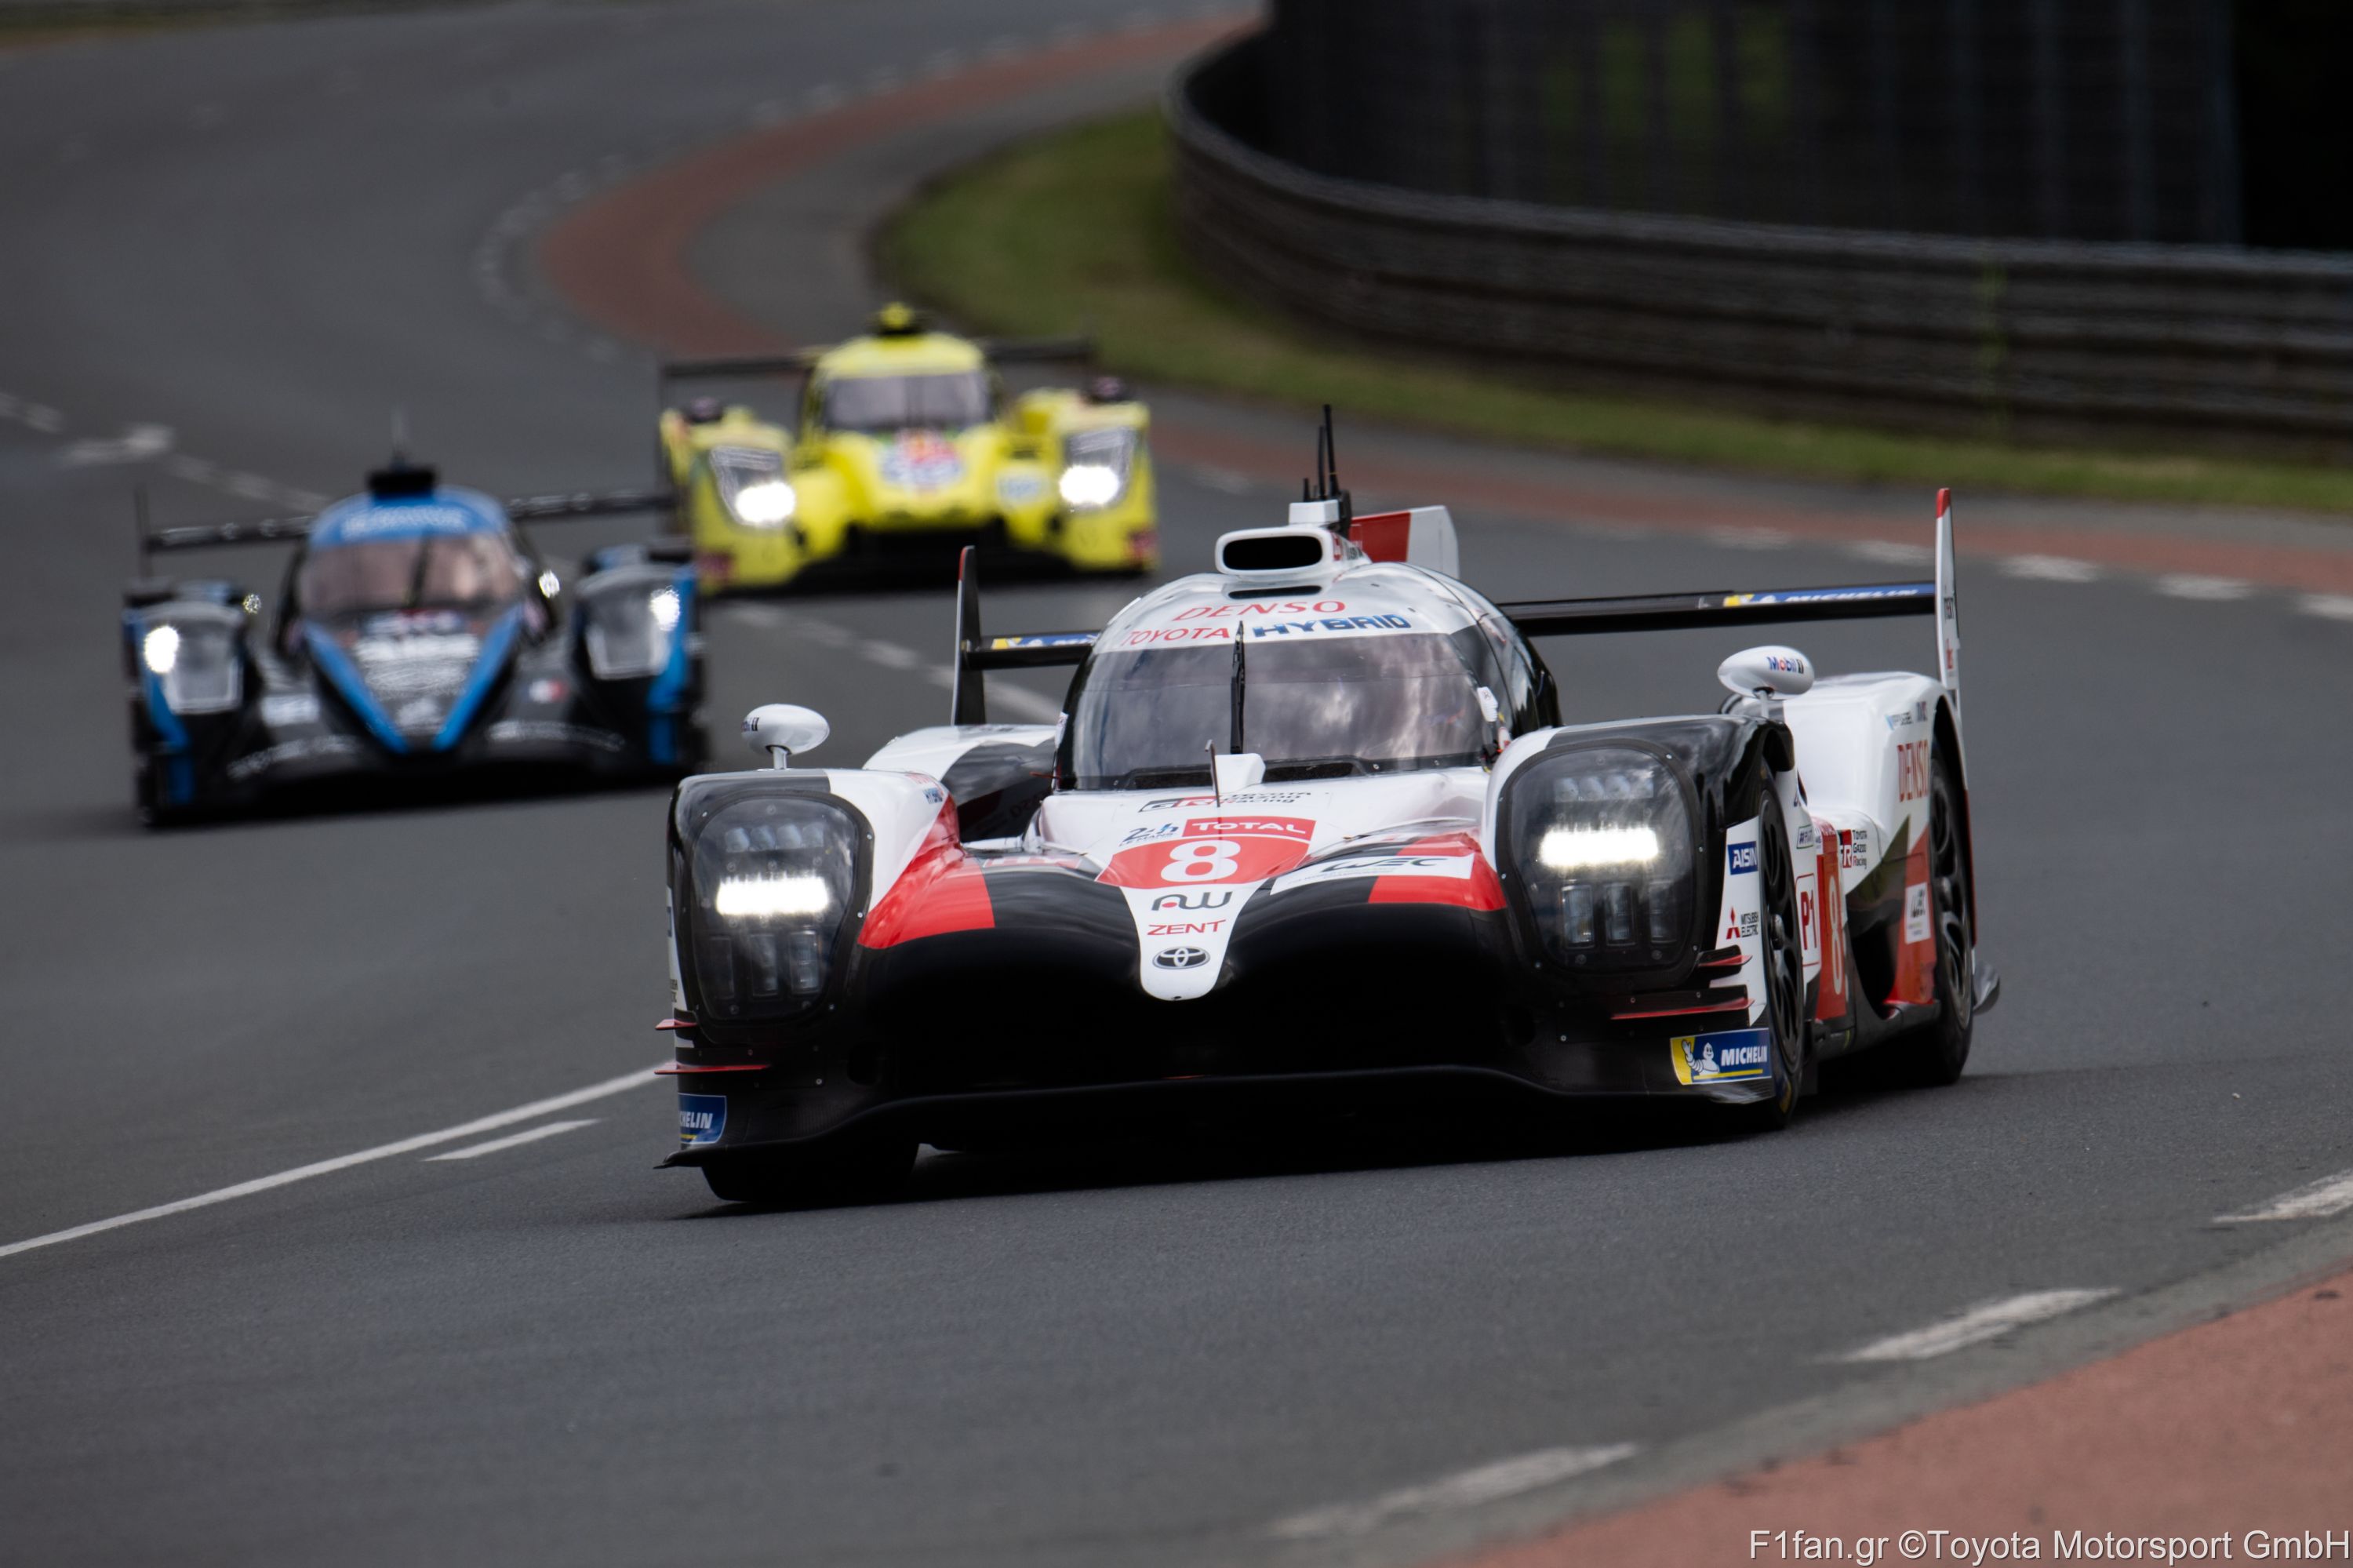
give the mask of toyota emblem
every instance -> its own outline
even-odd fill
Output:
[[[1179,947],[1162,950],[1155,954],[1153,961],[1158,967],[1174,969],[1187,969],[1200,966],[1208,960],[1209,955],[1203,949],[1192,947]]]

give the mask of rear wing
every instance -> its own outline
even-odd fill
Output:
[[[662,362],[658,374],[665,399],[670,383],[694,380],[751,379],[805,374],[837,345],[823,345],[789,350],[778,354],[679,359]],[[987,360],[997,364],[1088,360],[1094,356],[1095,345],[1092,338],[1083,335],[1024,339],[971,339]]]
[[[983,674],[984,671],[1075,665],[1082,663],[1100,634],[1092,630],[1035,633],[987,639],[981,629],[976,549],[967,545],[959,556],[951,723],[960,726],[987,724]]]
[[[1580,598],[1502,603],[1496,607],[1525,636],[1535,637],[1719,628],[1933,615],[1937,622],[1937,669],[1958,734],[1960,717],[1957,611],[1949,489],[1938,491],[1934,580],[1756,590]],[[987,671],[1079,664],[1100,634],[1076,630],[985,638],[981,629],[975,551],[967,546],[960,560],[952,723],[986,723],[982,676]],[[1417,509],[1409,513],[1377,514],[1356,522],[1398,520],[1399,556],[1406,524],[1432,530],[1426,548],[1453,552],[1452,526],[1442,509]],[[1442,547],[1433,531],[1443,522]]]
[[[319,514],[310,514],[166,527],[151,531],[146,525],[143,493],[138,505],[137,536],[140,576],[144,577],[151,554],[201,548],[297,541],[307,537]],[[519,523],[578,520],[664,511],[675,504],[675,493],[666,488],[571,492],[508,498],[501,503],[510,520]]]

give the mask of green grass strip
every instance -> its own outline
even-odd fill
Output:
[[[2047,495],[2353,512],[2353,472],[2319,463],[2047,445],[1898,432],[1809,420],[1782,420],[1658,399],[1569,391],[1336,339],[1241,300],[1202,278],[1180,251],[1171,217],[1165,130],[1148,111],[1066,130],[998,152],[932,185],[887,221],[876,242],[882,271],[899,287],[975,331],[1039,335],[1092,327],[1105,366],[1134,377],[1311,408],[1327,400],[1352,414],[1539,447],[1841,482],[1936,484]]]

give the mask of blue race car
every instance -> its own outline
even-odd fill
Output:
[[[551,772],[614,779],[684,777],[702,766],[702,662],[694,577],[683,542],[600,548],[567,578],[543,558],[516,524],[521,520],[609,515],[659,509],[669,498],[646,492],[542,496],[502,503],[399,460],[370,476],[365,491],[306,517],[140,531],[142,568],[148,552],[290,540],[300,542],[274,608],[230,579],[136,580],[126,588],[122,627],[137,805],[144,821],[161,823],[374,780],[405,795],[426,782],[480,772]]]

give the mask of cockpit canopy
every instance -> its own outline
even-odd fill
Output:
[[[500,609],[522,597],[532,571],[495,503],[470,493],[446,491],[401,499],[357,498],[330,509],[314,526],[294,579],[294,600],[306,617],[331,620],[396,610],[449,609],[478,613]]]
[[[1153,789],[1210,783],[1210,751],[1262,755],[1268,782],[1345,778],[1482,764],[1493,754],[1495,728],[1479,696],[1493,655],[1477,630],[1265,635],[1269,627],[1236,625],[1219,641],[1099,652],[1089,658],[1073,684],[1060,767],[1064,787],[1080,789]]]
[[[819,415],[821,424],[831,430],[884,435],[902,429],[958,430],[986,423],[993,417],[993,390],[988,374],[981,368],[899,375],[839,376],[824,383]]]

